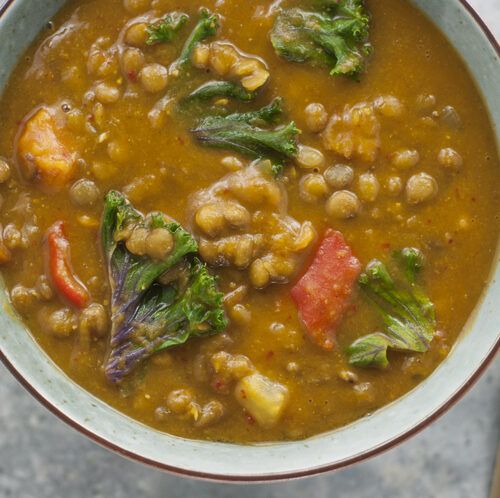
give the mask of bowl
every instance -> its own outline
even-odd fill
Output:
[[[14,312],[0,283],[0,303],[4,311],[0,315],[0,357],[17,379],[44,405],[70,425],[103,446],[133,459],[164,470],[187,476],[223,481],[247,482],[279,480],[307,476],[340,468],[379,453],[414,435],[444,412],[474,383],[493,359],[500,346],[500,266],[498,251],[489,283],[478,305],[448,357],[433,374],[408,394],[376,412],[345,427],[303,441],[252,445],[243,445],[189,440],[158,432],[120,413],[85,391],[66,376],[39,347]],[[500,123],[500,47],[473,9],[464,0],[414,0],[414,4],[434,20],[466,61],[486,102],[493,123]],[[7,0],[0,9],[0,93],[4,87],[17,60],[42,28],[63,4],[65,0]],[[497,141],[500,144],[500,130],[495,126]]]

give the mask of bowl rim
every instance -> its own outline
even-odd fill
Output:
[[[383,453],[395,447],[419,433],[440,417],[464,396],[475,384],[493,361],[500,350],[500,334],[489,352],[475,371],[459,388],[418,424],[407,429],[399,435],[376,447],[363,452],[333,463],[310,468],[305,470],[264,474],[228,475],[197,471],[186,469],[147,458],[132,450],[125,449],[105,438],[98,435],[75,420],[65,413],[40,393],[9,360],[0,348],[0,360],[17,380],[34,398],[65,423],[96,443],[105,448],[131,460],[175,475],[213,482],[228,483],[260,483],[281,481],[309,477],[334,471],[360,462]],[[474,8],[465,0],[457,0],[484,34],[500,60],[500,43]],[[17,0],[7,0],[0,7],[0,20],[7,11]]]
[[[398,436],[377,447],[337,462],[301,471],[294,471],[269,474],[228,475],[189,470],[184,468],[166,464],[145,457],[131,450],[125,449],[107,439],[96,434],[67,415],[35,389],[12,364],[0,349],[0,360],[23,387],[41,404],[65,423],[102,447],[129,459],[146,465],[146,466],[180,476],[189,477],[212,482],[229,483],[261,483],[282,481],[310,477],[338,470],[358,463],[381,454],[399,445],[422,431],[443,415],[473,387],[495,358],[500,348],[500,336],[487,356],[471,377],[432,413],[418,424],[410,428]]]

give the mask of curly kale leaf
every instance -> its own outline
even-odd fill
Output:
[[[371,53],[371,46],[368,41],[370,21],[362,0],[330,0],[321,2],[322,12],[310,12],[295,8],[282,10],[276,20],[271,33],[271,41],[278,55],[290,61],[302,63],[307,62],[314,66],[329,67],[331,75],[342,75],[356,77],[364,71],[367,56]]]
[[[240,84],[228,81],[210,81],[205,83],[196,89],[183,99],[184,102],[199,101],[205,101],[217,98],[233,98],[240,101],[247,102],[253,100],[255,97],[255,93],[246,91]]]
[[[214,335],[228,327],[222,304],[222,294],[218,292],[215,279],[209,274],[205,265],[195,259],[190,265],[188,286],[179,287],[174,283],[168,286],[154,284],[146,293],[128,321],[120,325],[121,337],[112,348],[105,367],[107,377],[113,382],[119,382],[148,357],[160,351],[183,344],[191,338]]]
[[[215,279],[208,272],[204,264],[191,257],[197,253],[197,245],[192,236],[177,223],[169,221],[160,212],[145,217],[133,207],[121,193],[112,190],[106,197],[101,232],[103,247],[107,262],[111,291],[112,323],[109,354],[105,366],[106,377],[114,383],[119,383],[139,364],[156,352],[186,342],[190,337],[215,334],[224,329],[227,325],[222,305],[222,294],[218,292]],[[160,228],[169,230],[175,242],[171,252],[161,260],[154,260],[147,256],[134,255],[127,248],[125,242],[126,234],[137,228],[150,230]],[[178,266],[187,266],[187,279],[174,276],[166,285],[158,283],[158,278],[168,272],[175,276],[173,269]]]
[[[183,47],[179,58],[175,61],[174,65],[179,68],[186,66],[190,63],[192,53],[197,44],[206,39],[216,34],[219,28],[219,18],[203,7],[200,11],[200,19],[186,41]]]
[[[417,277],[425,265],[425,260],[424,256],[420,250],[412,247],[402,249],[401,251],[395,251],[393,256],[399,263],[409,284],[411,285],[413,295],[422,308],[431,319],[435,321],[435,314],[434,305],[425,292],[417,282]]]
[[[267,105],[257,110],[244,113],[236,113],[226,116],[226,120],[231,121],[235,121],[255,125],[278,124],[283,112],[283,100],[280,96],[274,99]]]
[[[177,12],[168,13],[161,21],[150,25],[147,29],[148,38],[145,42],[149,45],[153,45],[159,43],[168,43],[174,40],[174,39],[182,28],[187,22],[190,17],[186,14]]]
[[[261,127],[256,124],[266,125],[276,122],[277,118],[282,112],[280,99],[276,99],[272,103],[256,111],[244,113],[236,113],[225,116],[209,116],[202,119],[192,131],[197,139],[201,144],[209,147],[230,150],[241,154],[251,159],[269,159],[275,166],[274,170],[278,172],[283,163],[297,154],[297,137],[300,132],[293,121],[282,127],[270,129]]]
[[[190,234],[177,223],[168,221],[159,213],[145,219],[128,201],[123,194],[112,190],[106,195],[101,234],[104,250],[107,260],[112,293],[114,311],[123,312],[128,308],[135,305],[142,295],[160,275],[179,262],[188,254],[197,253],[197,244]],[[165,228],[171,232],[174,240],[174,250],[163,260],[157,261],[145,256],[134,255],[127,250],[125,244],[120,239],[120,234],[124,233],[131,227],[142,227],[147,229],[158,228]]]
[[[364,273],[360,276],[359,283],[376,305],[381,315],[385,329],[384,333],[379,332],[365,336],[357,340],[348,348],[349,362],[354,365],[364,367],[373,366],[383,368],[388,366],[387,350],[391,349],[400,351],[423,352],[427,351],[435,333],[435,318],[434,305],[415,280],[417,274],[423,266],[423,256],[418,249],[406,248],[394,255],[403,268],[407,280],[407,284],[396,284],[386,267],[380,260],[374,260],[369,263]]]

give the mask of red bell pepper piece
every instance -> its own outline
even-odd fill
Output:
[[[326,350],[332,350],[334,346],[334,338],[336,329],[340,323],[349,304],[354,287],[361,270],[360,262],[353,254],[341,233],[330,229],[326,233],[310,266],[305,274],[292,289],[291,293],[294,301],[298,308],[299,316],[311,338],[314,342]]]
[[[47,233],[47,241],[49,260],[49,268],[53,283],[60,294],[70,303],[79,308],[83,308],[90,301],[90,294],[84,285],[74,273],[71,264],[70,247],[69,242],[64,232],[64,224],[61,220],[51,226]]]

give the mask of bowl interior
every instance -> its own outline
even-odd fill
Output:
[[[306,475],[347,465],[391,445],[417,430],[440,412],[470,384],[493,356],[498,347],[500,322],[500,268],[497,256],[489,287],[449,356],[428,379],[402,398],[369,416],[341,429],[299,442],[247,446],[186,440],[155,431],[119,413],[72,382],[40,349],[13,311],[4,292],[0,292],[0,302],[4,310],[0,315],[0,355],[25,386],[58,415],[100,443],[123,454],[168,470],[194,476],[225,480],[265,480]],[[500,66],[495,47],[464,5],[458,0],[439,2],[432,0],[413,0],[415,4],[439,25],[474,72],[474,76],[490,111],[492,123],[500,123]],[[0,18],[0,93],[3,88],[16,61],[53,14],[64,4],[64,0],[47,0],[40,2],[29,0],[14,0]],[[497,144],[500,140],[499,130],[495,127]]]

